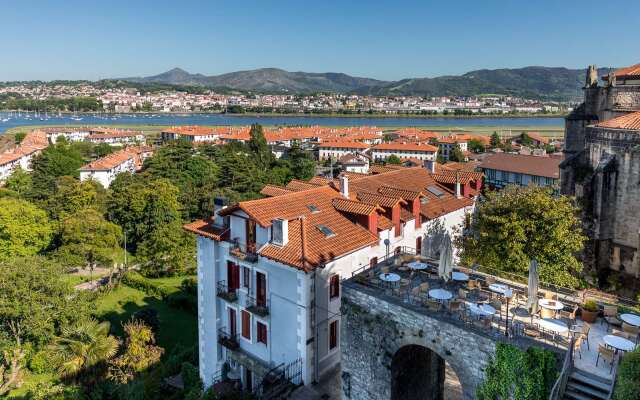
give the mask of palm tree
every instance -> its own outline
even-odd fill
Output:
[[[92,318],[90,318],[79,322],[74,325],[63,328],[61,336],[55,338],[52,344],[53,350],[58,357],[58,372],[65,377],[72,377],[91,369],[99,363],[107,361],[115,355],[118,349],[118,340],[114,337],[109,335],[110,326],[109,322],[99,322]]]

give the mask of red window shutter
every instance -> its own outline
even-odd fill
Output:
[[[332,275],[330,279],[330,298],[332,299],[339,296],[340,290],[340,288],[339,275]]]
[[[244,269],[243,267],[243,282],[244,280],[243,286],[248,289],[250,286],[250,269],[245,267]]]
[[[337,327],[338,321],[334,321],[330,323],[330,329],[329,348],[330,350],[335,348],[337,345]]]
[[[232,273],[232,288],[235,289],[239,289],[240,285],[240,266],[236,264],[233,264]]]
[[[251,340],[250,317],[251,319],[249,312],[242,310],[242,336],[247,339]]]
[[[266,325],[260,322],[257,322],[257,341],[266,345],[267,343],[267,329]]]

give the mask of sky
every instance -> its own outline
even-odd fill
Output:
[[[227,1],[153,0],[65,1],[7,0],[0,5],[0,81],[72,79],[95,79],[154,75],[178,66],[192,73],[210,75],[266,67],[278,67],[289,71],[336,72],[385,80],[460,74],[476,69],[513,68],[533,65],[584,68],[590,64],[619,67],[640,63],[640,15],[637,11],[637,0],[618,1],[560,0],[354,1],[279,1],[259,0]]]

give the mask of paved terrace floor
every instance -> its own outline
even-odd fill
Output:
[[[467,281],[453,281],[445,282],[437,276],[437,265],[434,260],[417,258],[429,266],[426,270],[413,270],[407,266],[416,256],[400,255],[392,258],[390,263],[383,261],[374,267],[361,271],[345,282],[348,286],[384,297],[386,301],[401,302],[405,306],[438,319],[443,319],[450,323],[465,324],[467,329],[524,347],[534,344],[560,352],[564,354],[571,342],[571,337],[579,337],[585,324],[580,318],[573,319],[568,315],[580,301],[568,295],[552,293],[564,306],[564,313],[558,311],[547,320],[566,324],[569,330],[563,333],[558,333],[545,328],[539,312],[532,316],[527,310],[526,286],[515,282],[464,268],[455,268],[455,271],[462,272],[468,275],[470,280],[479,282],[479,287],[471,288]],[[574,363],[577,368],[605,378],[611,378],[611,366],[601,359],[596,367],[596,361],[598,354],[598,344],[603,343],[603,336],[614,333],[600,317],[595,323],[589,324],[588,343],[584,343],[574,357]],[[505,284],[514,291],[508,305],[504,297],[489,290],[488,285],[495,282]],[[452,299],[437,301],[430,297],[428,292],[433,289],[444,289],[453,295]],[[492,305],[496,310],[495,315],[478,315],[473,306]],[[380,279],[384,272],[397,274],[401,279],[397,282],[386,282]],[[541,290],[538,295],[543,298],[545,291]]]

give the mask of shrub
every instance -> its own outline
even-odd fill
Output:
[[[625,354],[622,358],[618,367],[616,384],[614,392],[614,400],[631,400],[640,399],[640,377],[640,349],[636,349],[635,351]]]
[[[585,302],[582,307],[583,309],[590,312],[594,312],[598,311],[597,303],[593,300],[589,300]]]
[[[37,374],[41,374],[53,371],[53,363],[51,359],[50,354],[43,350],[42,350],[35,353],[31,358],[29,362],[29,369],[33,372]]]
[[[146,278],[137,273],[129,272],[124,274],[122,278],[122,283],[133,288],[140,290],[151,296],[154,296],[163,299],[171,294],[168,289],[157,284],[149,279]]]
[[[197,314],[197,302],[195,297],[191,295],[184,293],[175,293],[167,298],[167,302],[169,306],[175,308],[184,310],[193,314]]]
[[[158,316],[158,312],[154,308],[148,307],[141,310],[137,311],[133,314],[133,319],[139,320],[152,329],[154,335],[157,335],[160,326],[160,322]]]
[[[181,289],[186,293],[193,295],[197,295],[197,279],[194,277],[188,277],[183,280],[181,284]]]

